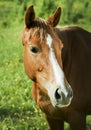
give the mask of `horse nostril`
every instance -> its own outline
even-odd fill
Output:
[[[60,93],[61,95],[61,92],[59,88],[58,88],[55,93],[55,97],[56,99],[60,99],[61,97]]]

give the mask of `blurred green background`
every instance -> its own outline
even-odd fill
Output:
[[[41,17],[47,19],[50,14],[59,6],[63,7],[62,8],[62,14],[61,19],[59,24],[62,26],[67,25],[78,25],[89,31],[91,31],[91,1],[89,0],[36,0],[0,0],[0,130],[48,130],[48,126],[43,114],[36,105],[31,95],[31,82],[27,77],[24,70],[23,61],[23,47],[21,42],[21,38],[24,24],[24,16],[26,8],[30,5],[33,4],[36,12],[36,17]],[[87,116],[87,130],[91,130],[91,116]],[[65,124],[65,130],[70,130],[68,124]]]

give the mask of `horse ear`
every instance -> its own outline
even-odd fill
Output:
[[[48,21],[49,24],[53,27],[55,27],[58,23],[60,19],[61,13],[61,7],[58,7],[56,11],[49,17],[47,21]]]
[[[25,16],[25,24],[27,28],[30,28],[35,18],[35,12],[32,4],[27,10]]]

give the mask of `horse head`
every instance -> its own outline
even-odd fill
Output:
[[[71,87],[67,81],[63,70],[62,61],[62,54],[63,44],[62,42],[57,35],[54,30],[59,21],[61,14],[61,9],[59,6],[57,9],[50,17],[46,20],[40,18],[36,18],[35,16],[35,12],[33,6],[30,6],[27,10],[25,16],[25,25],[22,40],[24,47],[24,64],[26,72],[30,79],[34,82],[39,86],[41,90],[48,94],[49,97],[52,105],[55,107],[59,107],[60,108],[65,107],[70,105],[72,98],[72,91]]]

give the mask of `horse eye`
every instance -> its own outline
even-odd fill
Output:
[[[40,50],[36,47],[32,47],[34,46],[30,47],[30,51],[33,53],[38,53],[39,51]]]

